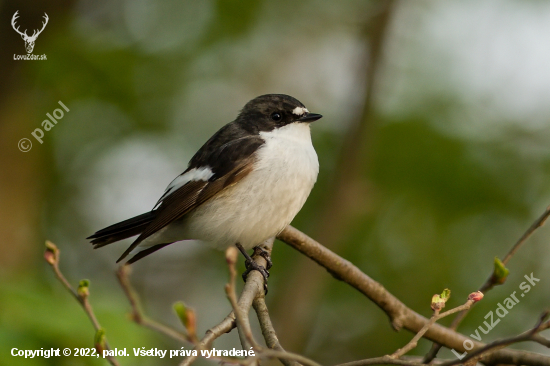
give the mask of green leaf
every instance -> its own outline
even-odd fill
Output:
[[[441,294],[441,295],[437,294],[433,295],[431,302],[431,307],[434,311],[443,309],[445,307],[445,303],[449,300],[451,292],[449,289],[444,289],[444,290]]]
[[[187,328],[188,319],[187,318],[187,309],[185,303],[179,301],[173,304],[173,308],[176,313],[182,324]]]
[[[494,264],[494,270],[492,278],[493,278],[493,283],[498,284],[503,284],[506,280],[509,274],[509,271],[504,265],[498,257],[495,257]]]
[[[176,302],[173,306],[174,310],[187,331],[188,336],[193,340],[196,340],[196,315],[194,309],[188,307],[182,302]]]
[[[96,349],[100,354],[105,348],[105,331],[102,327],[96,331],[94,338],[94,344]]]

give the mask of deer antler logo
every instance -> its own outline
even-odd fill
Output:
[[[20,34],[25,43],[26,52],[31,54],[34,48],[35,42],[38,36],[44,29],[47,24],[49,19],[46,12],[44,16],[45,20],[43,23],[42,29],[38,31],[35,29],[31,37],[26,34],[26,30],[23,32],[19,31],[19,27],[16,28],[16,20],[18,17],[18,10],[13,16],[11,23],[14,30],[19,34]]]

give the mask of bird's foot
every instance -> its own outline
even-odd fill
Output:
[[[244,281],[246,282],[246,278],[249,273],[254,270],[255,270],[261,273],[264,278],[265,282],[267,282],[269,276],[269,272],[268,271],[265,267],[258,264],[255,261],[246,259],[245,264],[246,269],[242,276]]]
[[[268,282],[269,273],[268,269],[272,267],[272,262],[267,251],[259,247],[254,247],[254,256],[258,255],[263,257],[266,261],[267,270],[265,267],[258,264],[253,260],[238,242],[236,245],[241,252],[245,258],[245,265],[246,269],[242,276],[243,280],[246,282],[247,277],[250,272],[254,270],[258,271],[264,278],[264,291],[266,295],[268,292],[267,282]]]
[[[259,256],[263,257],[266,261],[266,269],[268,270],[272,267],[273,263],[270,256],[270,253],[266,250],[259,246],[255,246],[257,247],[254,247],[254,252],[253,256],[259,255]]]

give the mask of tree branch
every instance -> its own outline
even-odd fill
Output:
[[[238,308],[243,314],[248,314],[254,299],[263,289],[263,276],[256,271],[251,271],[248,275],[247,280],[238,301],[233,308]],[[230,332],[233,328],[237,327],[236,314],[234,309],[224,320],[217,325],[207,331],[205,335],[193,349],[199,351],[203,349],[208,349],[215,340],[225,333]],[[234,258],[232,252],[228,252],[226,258],[230,271],[230,283],[234,281],[235,271],[234,267],[236,259]],[[180,364],[180,366],[188,366],[198,358],[194,356],[187,356]],[[247,338],[241,330],[240,333],[241,342],[243,346],[247,344]],[[258,263],[265,266],[265,259],[260,257],[252,259],[259,261]],[[233,292],[234,288],[227,289],[226,284],[226,292]],[[244,316],[241,318],[246,318],[245,322],[249,325],[248,318]],[[241,329],[243,326],[241,321]],[[231,297],[229,302],[232,302]],[[262,259],[264,262],[260,262]]]
[[[506,255],[502,261],[502,265],[506,265],[510,261],[515,254],[526,242],[530,237],[538,228],[542,227],[550,215],[550,205],[545,210],[533,223],[516,242]],[[479,289],[483,294],[492,289],[497,284],[499,284],[495,279],[494,273],[493,272]],[[442,346],[440,343],[434,343],[424,359],[424,363],[430,363],[437,355]],[[467,316],[469,309],[461,312],[454,318],[450,326],[450,329],[456,330],[463,319]]]
[[[253,337],[248,318],[248,314],[252,305],[255,300],[264,296],[264,277],[257,271],[251,271],[247,276],[246,282],[241,292],[240,299],[236,300],[235,284],[236,272],[235,267],[237,251],[231,247],[226,253],[226,259],[229,267],[230,275],[230,280],[226,287],[226,292],[234,310],[220,323],[207,331],[205,337],[193,348],[198,351],[209,348],[212,343],[215,339],[237,327],[239,331],[241,342],[246,349],[252,346],[256,354],[255,358],[278,358],[282,361],[297,361],[304,365],[315,366],[319,366],[318,364],[300,355],[284,351],[283,349],[266,349],[260,346]],[[180,363],[180,366],[188,366],[198,358],[194,356],[189,356]],[[274,238],[262,243],[262,248],[271,253],[272,246]],[[256,263],[265,267],[267,263],[262,256],[253,256],[252,258]],[[265,321],[265,318],[259,322]]]
[[[538,333],[550,327],[550,321],[544,321],[548,316],[548,310],[541,315],[541,316],[536,326],[530,330],[514,337],[507,338],[490,343],[485,346],[470,353],[463,358],[443,363],[440,365],[447,366],[452,366],[465,363],[470,360],[477,360],[482,358],[482,357],[490,352],[503,348],[512,344],[527,341],[533,341],[538,342]],[[547,343],[546,347],[550,347]]]
[[[258,344],[253,337],[248,316],[248,313],[254,298],[259,292],[257,291],[247,289],[246,284],[241,295],[242,300],[246,292],[247,293],[253,293],[254,297],[246,297],[247,300],[252,298],[252,301],[247,301],[241,304],[238,303],[236,294],[235,285],[236,271],[235,266],[238,256],[238,250],[233,246],[226,249],[226,261],[227,261],[230,274],[230,281],[225,287],[225,291],[233,309],[233,311],[236,317],[237,328],[243,349],[248,350],[249,347],[258,348]],[[252,286],[257,287],[257,284],[252,283]]]
[[[91,305],[88,300],[89,292],[88,287],[90,283],[86,280],[81,281],[81,284],[77,290],[75,290],[62,273],[59,268],[59,264],[60,252],[56,245],[49,241],[46,241],[46,250],[44,253],[44,258],[51,266],[56,277],[73,296],[81,306],[89,318],[96,332],[96,337],[99,333],[100,337],[95,346],[99,354],[103,348],[110,351],[111,349],[103,332],[104,332],[96,317]],[[106,356],[109,363],[114,366],[119,366],[118,361],[112,356]]]
[[[214,340],[218,338],[222,335],[229,332],[236,327],[235,316],[233,311],[227,317],[215,326],[207,330],[204,337],[197,343],[193,349],[199,352],[203,349],[209,349]],[[198,356],[188,356],[181,362],[179,366],[188,366],[198,358]]]
[[[230,281],[226,286],[226,293],[235,313],[237,326],[243,348],[247,349],[252,346],[257,358],[274,358],[297,361],[305,365],[316,366],[320,366],[319,364],[300,355],[289,352],[272,349],[266,349],[260,346],[253,336],[248,317],[249,312],[253,302],[256,298],[264,296],[264,277],[257,271],[250,271],[246,278],[246,282],[238,303],[236,299],[235,284],[236,272],[235,268],[236,258],[238,254],[236,248],[230,247],[226,252],[226,257],[230,273]],[[270,254],[271,253],[274,237],[261,244],[262,248]],[[265,267],[267,263],[266,259],[259,255],[255,255],[251,258],[258,264]]]
[[[434,312],[429,321],[422,328],[405,346],[391,354],[380,357],[366,359],[342,364],[337,366],[354,366],[378,364],[418,365],[422,365],[422,363],[413,361],[409,361],[401,359],[402,356],[417,346],[418,341],[436,321],[440,319],[470,307],[474,303],[482,299],[483,295],[479,292],[470,294],[466,303],[440,314],[440,310],[444,308],[446,302],[450,296],[450,292],[447,288],[441,295],[434,295],[431,306]]]
[[[378,306],[389,316],[392,326],[397,330],[403,327],[408,330],[417,333],[429,320],[410,309],[381,285],[362,272],[355,266],[291,226],[289,226],[279,234],[278,238],[284,242],[316,262],[323,267],[337,279],[345,282],[366,296]],[[529,352],[515,350],[501,349],[483,358],[484,363],[527,364],[534,366],[550,366],[550,357]],[[435,323],[425,334],[426,338],[452,349],[464,351],[463,341],[473,342],[475,349],[485,347],[483,343],[473,341],[461,334]]]
[[[541,316],[534,328],[517,336],[504,339],[493,342],[459,359],[442,362],[438,362],[438,365],[445,366],[452,366],[460,364],[468,365],[475,364],[484,356],[494,351],[519,342],[530,341],[538,342],[538,338],[544,338],[547,347],[550,347],[545,338],[537,334],[550,327],[550,321],[545,321],[549,312],[545,311]],[[363,366],[377,364],[389,364],[413,366],[420,366],[425,365],[422,360],[418,361],[399,359],[405,353],[416,347],[416,342],[427,328],[437,320],[456,312],[469,308],[475,301],[471,300],[473,293],[465,304],[441,314],[438,314],[439,310],[436,309],[428,325],[423,328],[406,346],[391,355],[361,360],[338,365],[336,366]]]
[[[280,343],[271,321],[266,303],[265,302],[265,297],[259,296],[255,298],[252,304],[256,312],[262,332],[264,338],[268,347],[277,351],[286,352]],[[301,365],[297,362],[292,360],[288,360],[284,358],[280,358],[281,363],[286,366],[296,366]]]
[[[150,319],[144,315],[140,305],[138,297],[131,285],[128,276],[130,269],[128,265],[123,265],[118,268],[116,274],[119,282],[131,306],[132,311],[131,314],[131,319],[136,323],[165,335],[179,341],[193,343],[193,339],[189,336],[167,326]]]
[[[416,347],[418,342],[422,337],[435,322],[440,319],[460,311],[467,309],[469,309],[474,302],[474,300],[468,299],[465,304],[452,309],[440,314],[438,309],[434,310],[434,313],[430,319],[422,328],[413,338],[407,345],[393,353],[390,357],[395,358],[399,358],[404,355],[408,352]]]

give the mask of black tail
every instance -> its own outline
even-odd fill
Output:
[[[165,243],[163,244],[158,244],[144,250],[142,250],[135,255],[124,264],[129,265],[144,257],[149,255],[166,246],[171,244],[173,243]],[[117,261],[117,263],[119,262],[127,256],[127,254],[123,254]]]
[[[92,239],[90,243],[94,244],[94,249],[99,248],[117,241],[134,236],[139,234],[152,222],[156,215],[156,211],[151,211],[107,227],[98,231],[86,239]]]

